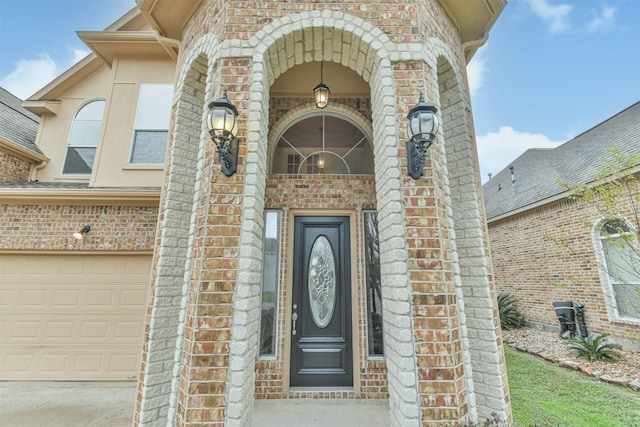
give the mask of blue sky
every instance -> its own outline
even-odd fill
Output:
[[[480,49],[468,67],[475,126],[483,181],[489,172],[495,174],[529,148],[551,148],[565,142],[636,102],[640,101],[640,0],[510,0],[490,33],[488,43]],[[21,98],[27,98],[90,51],[74,34],[80,30],[102,30],[135,5],[135,0],[0,0],[0,85]]]

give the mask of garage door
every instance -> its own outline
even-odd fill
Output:
[[[135,378],[139,370],[151,260],[151,255],[14,255],[0,254],[0,380],[125,380]]]

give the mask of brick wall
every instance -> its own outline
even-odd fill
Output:
[[[465,109],[452,126],[450,148],[470,157],[472,129],[464,119],[470,106],[463,82],[464,62],[456,28],[436,0],[401,2],[227,2],[203,2],[186,25],[178,65],[177,105],[168,174],[159,219],[173,226],[172,235],[158,234],[156,279],[149,319],[149,341],[165,347],[144,354],[157,360],[141,377],[140,421],[148,415],[148,425],[157,424],[167,415],[179,425],[246,425],[253,404],[261,261],[262,218],[267,184],[269,126],[279,115],[270,116],[269,87],[280,74],[299,63],[324,60],[338,62],[358,73],[371,88],[371,131],[374,154],[376,204],[380,222],[381,270],[385,316],[386,363],[392,424],[405,426],[434,425],[448,416],[461,421],[476,416],[470,399],[473,381],[465,375],[470,353],[465,337],[456,258],[451,195],[467,196],[462,180],[477,174],[477,162],[465,160],[461,181],[448,183],[445,150],[433,153],[426,182],[413,183],[403,175],[406,112],[416,103],[419,93],[426,90],[430,100],[437,99],[437,57],[442,56],[456,70],[457,98]],[[221,93],[221,88],[227,88],[240,113],[240,167],[235,177],[220,179],[217,157],[201,127],[204,101]],[[354,201],[340,194],[342,190],[324,187],[323,195],[311,184],[304,184],[294,192],[306,208],[335,206],[337,201],[354,207]],[[488,269],[469,266],[463,277],[488,291],[479,301],[490,309],[473,312],[492,326]],[[154,342],[157,315],[163,323],[183,321],[183,333]],[[461,218],[470,213],[481,222],[481,213],[474,192],[456,206]],[[483,246],[483,231],[477,222],[461,229],[476,249]],[[495,359],[480,377],[502,385],[500,359]],[[411,328],[417,319],[423,332],[440,328],[442,341],[430,346],[427,335],[413,334]],[[418,384],[419,363],[446,363],[432,367],[436,382],[424,377]],[[494,395],[498,411],[509,419],[507,397],[503,389]],[[207,323],[218,304],[234,308],[219,315],[220,324]],[[368,385],[379,387],[382,365],[372,367]],[[404,236],[430,234],[438,248],[427,247],[428,239],[418,238],[409,245]],[[165,348],[176,342],[182,351],[173,365]],[[179,375],[167,396],[165,382],[172,376],[171,369]],[[228,293],[237,299],[233,305],[207,298],[226,298]],[[436,223],[421,222],[431,207]],[[492,334],[494,354],[501,351],[499,340]],[[167,300],[156,300],[158,291],[167,292]],[[430,354],[444,349],[451,353],[441,357]],[[199,143],[197,163],[191,149]],[[171,275],[161,278],[163,264]],[[178,287],[189,290],[179,299]],[[154,409],[146,413],[144,406],[154,404]],[[425,281],[434,287],[420,290]],[[383,387],[365,393],[386,392]],[[487,255],[483,250],[482,261],[488,265]],[[438,381],[438,368],[446,379]],[[460,145],[459,132],[467,135]],[[424,256],[432,248],[432,257]]]
[[[640,326],[610,321],[604,296],[592,238],[592,230],[582,220],[594,224],[601,219],[601,215],[595,207],[572,201],[563,200],[497,221],[490,222],[489,228],[496,283],[499,292],[508,292],[516,297],[518,308],[528,322],[544,328],[559,331],[560,327],[552,305],[553,301],[571,301],[584,303],[586,324],[589,332],[604,333],[640,341]],[[572,250],[546,239],[546,235],[569,239]],[[623,208],[627,218],[631,218],[628,205]]]
[[[379,29],[394,43],[426,43],[429,38],[437,38],[455,48],[455,63],[458,68],[464,69],[466,64],[460,44],[459,32],[438,0],[420,0],[412,2],[385,0],[342,2],[326,2],[316,1],[294,2],[286,0],[230,1],[214,0],[202,3],[185,26],[181,55],[187,54],[200,39],[207,34],[213,34],[221,40],[237,40],[248,41],[267,26],[297,13],[301,17],[319,17],[323,11],[341,14],[347,20],[358,18]],[[350,36],[343,41],[343,30],[337,30],[331,34],[298,27],[301,36],[305,32],[302,50],[311,51],[315,47],[325,48],[319,45],[343,46],[337,54],[343,57],[353,49],[357,56],[360,34],[353,41],[358,43],[352,45]],[[319,36],[324,42],[314,42],[313,38]],[[178,70],[183,62],[179,57]],[[345,63],[344,59],[335,61]]]
[[[154,206],[129,206],[97,205],[85,204],[81,205],[69,203],[70,204],[0,204],[0,250],[95,251],[149,251],[153,250],[158,208]],[[81,242],[73,238],[72,233],[81,229],[85,225],[91,225],[91,230]]]
[[[20,156],[13,155],[6,152],[0,151],[0,183],[26,182],[29,178],[32,162]]]

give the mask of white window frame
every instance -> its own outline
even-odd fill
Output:
[[[607,262],[602,241],[609,238],[616,238],[620,236],[616,234],[608,236],[602,236],[602,230],[605,224],[614,220],[619,220],[624,222],[632,233],[636,232],[631,223],[623,217],[613,219],[611,218],[603,219],[596,224],[592,230],[592,241],[594,246],[599,275],[609,320],[613,322],[634,325],[640,325],[640,318],[626,317],[621,316],[618,309],[618,304],[614,288],[614,282],[612,281],[607,269]]]
[[[104,120],[104,116],[106,108],[106,100],[98,98],[99,99],[92,99],[84,103],[78,108],[74,114],[69,130],[65,152],[60,170],[60,174],[64,176],[76,176],[89,177],[93,172],[93,167],[95,163],[98,146],[100,142]],[[73,144],[72,138],[79,123],[86,120],[79,119],[78,117],[83,111],[87,107],[96,102],[102,102],[102,114],[95,138],[95,144]],[[65,172],[65,168],[67,165],[67,158],[70,146],[71,148],[94,149],[94,158],[89,173],[69,172]],[[96,122],[98,120],[90,120]]]
[[[168,133],[172,106],[173,90],[174,86],[170,83],[141,83],[139,86],[137,107],[127,163],[129,167],[159,166],[163,166],[166,161],[166,150],[168,139]],[[134,160],[137,137],[139,132],[167,132],[167,140],[164,145],[163,158],[161,162],[135,162]],[[153,95],[150,93],[145,94],[145,90],[151,90],[152,87],[158,88],[162,87],[170,93],[167,99],[160,101],[153,102]],[[150,111],[158,113],[151,116],[147,113]],[[152,102],[153,106],[145,105],[145,102]]]

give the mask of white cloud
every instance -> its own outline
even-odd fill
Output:
[[[489,132],[485,135],[477,136],[477,144],[482,180],[484,183],[488,178],[488,173],[492,173],[494,176],[527,150],[530,148],[553,148],[563,143],[565,141],[551,141],[546,135],[524,132],[520,132],[508,126],[503,126],[496,132]]]
[[[470,62],[467,66],[467,71],[470,93],[472,97],[476,95],[484,83],[485,76],[488,71],[486,64],[487,60],[485,55],[487,44],[478,50]]]
[[[591,32],[595,32],[612,28],[614,28],[615,24],[615,17],[616,9],[611,7],[604,7],[600,14],[596,14],[589,23],[587,28]]]
[[[58,69],[58,67],[53,60],[48,54],[42,54],[39,58],[33,59],[21,59],[16,65],[13,71],[9,74],[0,78],[0,86],[1,86],[19,98],[25,99],[37,91],[56,77]]]
[[[72,48],[71,50],[72,54],[72,64],[74,64],[78,62],[91,53],[90,51],[83,49]]]
[[[564,31],[568,28],[568,15],[572,8],[572,6],[565,4],[554,5],[550,4],[549,0],[529,0],[529,3],[535,14],[539,16],[543,20],[548,23],[550,33],[556,33]]]
[[[53,60],[49,54],[45,53],[38,56],[34,59],[22,59],[17,62],[13,71],[7,75],[0,77],[0,86],[21,99],[25,99],[32,95],[52,81],[62,72],[83,58],[91,52],[83,49],[71,48],[69,51],[70,57],[66,64],[58,64]]]

